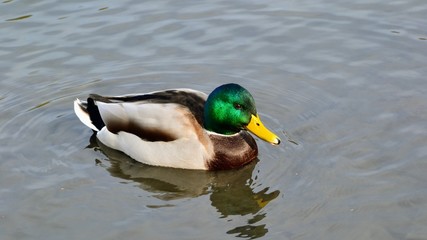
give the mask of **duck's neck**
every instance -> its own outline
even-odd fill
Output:
[[[230,128],[232,127],[221,125],[221,124],[214,121],[212,121],[212,119],[208,117],[207,119],[205,116],[204,123],[204,127],[206,130],[214,132],[219,134],[230,135],[234,134],[240,131],[240,129]]]

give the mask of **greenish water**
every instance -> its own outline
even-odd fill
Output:
[[[0,239],[228,239],[426,239],[427,233],[427,146],[427,31],[427,3],[423,1],[265,1],[261,2],[227,1],[54,1],[27,1],[9,0],[0,2]],[[84,98],[90,93],[113,95],[182,87],[211,92],[216,86],[229,82],[239,83],[252,92],[264,123],[280,135],[284,143],[277,148],[258,140],[260,160],[237,171],[205,172],[151,167],[136,163],[124,155],[98,144],[89,130],[73,114],[72,103],[75,98]]]

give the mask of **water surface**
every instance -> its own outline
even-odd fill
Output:
[[[426,25],[427,3],[420,0],[398,1],[263,1],[258,3],[243,1],[72,1],[26,1],[9,0],[0,2],[0,239],[58,239],[58,235],[70,239],[309,239],[426,239],[427,211],[427,123],[427,38]],[[109,95],[151,91],[179,87],[188,87],[208,92],[226,82],[237,82],[252,92],[264,123],[281,136],[284,144],[275,147],[258,140],[259,160],[241,169],[231,171],[209,172],[159,168],[142,165],[120,153],[104,147],[93,138],[92,131],[80,123],[73,113],[72,103],[75,98],[84,98],[91,92]]]

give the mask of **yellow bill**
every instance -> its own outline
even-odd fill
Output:
[[[258,115],[258,113],[256,116],[254,115],[251,116],[251,119],[249,123],[246,127],[246,129],[261,139],[272,144],[276,145],[280,144],[281,141],[279,137],[266,128],[261,121]]]

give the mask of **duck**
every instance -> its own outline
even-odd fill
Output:
[[[227,83],[216,88],[208,95],[200,91],[185,88],[171,89],[139,94],[132,94],[117,96],[103,96],[96,94],[89,94],[87,100],[83,101],[77,98],[74,102],[74,109],[75,113],[82,123],[93,130],[97,138],[103,145],[122,152],[138,162],[149,165],[163,167],[200,170],[223,170],[239,168],[257,159],[258,153],[258,148],[255,140],[250,133],[263,140],[273,145],[279,145],[281,141],[279,137],[267,128],[262,123],[256,108],[254,98],[248,90],[236,83]]]

